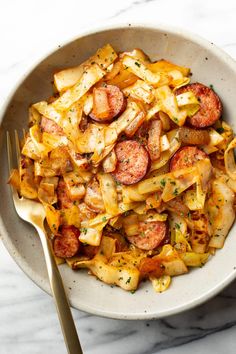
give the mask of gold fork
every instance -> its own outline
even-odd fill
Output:
[[[50,284],[56,307],[62,330],[68,353],[71,354],[83,354],[70,308],[61,277],[53,255],[51,249],[51,245],[46,233],[44,226],[45,216],[45,211],[43,206],[41,203],[24,198],[19,196],[16,190],[11,185],[13,201],[16,211],[20,218],[26,221],[35,227],[40,237],[43,249]],[[8,159],[9,175],[14,166],[14,157],[12,151],[12,146],[9,132],[7,132],[7,145]],[[18,164],[20,160],[20,147],[18,134],[15,130],[15,143],[16,157]]]

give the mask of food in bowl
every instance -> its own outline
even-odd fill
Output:
[[[29,130],[22,142],[21,158],[19,170],[13,170],[9,181],[24,197],[37,200],[44,205],[48,224],[52,234],[52,246],[58,263],[67,262],[72,269],[86,268],[103,282],[116,285],[126,290],[135,291],[143,279],[149,278],[157,292],[165,291],[170,285],[172,276],[188,273],[188,268],[203,266],[216,250],[223,247],[225,239],[235,219],[234,202],[236,171],[233,152],[236,142],[232,128],[221,119],[222,111],[221,100],[213,89],[200,83],[190,83],[190,69],[164,60],[152,62],[141,49],[117,54],[109,43],[97,51],[95,55],[77,67],[63,70],[54,75],[55,94],[47,100],[33,104],[29,110]]]

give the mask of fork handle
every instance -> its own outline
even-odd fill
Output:
[[[45,231],[37,227],[37,230],[39,234],[43,248],[47,269],[50,284],[56,307],[62,331],[66,345],[68,353],[71,354],[83,354],[83,353],[78,336],[75,325],[70,308],[68,300],[63,284],[61,276],[52,253],[52,249],[51,244],[47,236]]]

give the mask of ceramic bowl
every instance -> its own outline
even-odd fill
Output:
[[[31,226],[19,219],[15,212],[12,202],[9,188],[6,183],[8,176],[5,134],[7,130],[21,129],[27,126],[27,109],[31,103],[47,98],[53,90],[51,84],[53,72],[61,68],[77,65],[89,57],[100,47],[107,43],[111,43],[117,51],[131,50],[136,47],[142,48],[153,60],[163,58],[191,68],[192,76],[192,82],[198,81],[208,85],[212,84],[222,100],[224,107],[224,118],[235,128],[235,106],[236,64],[229,56],[212,44],[196,36],[180,30],[167,27],[153,25],[129,24],[93,30],[78,37],[58,48],[41,61],[33,65],[32,69],[22,81],[15,86],[14,91],[6,104],[1,118],[0,143],[0,164],[1,168],[0,179],[0,230],[3,241],[10,254],[21,268],[36,284],[50,294],[50,291],[43,254],[39,239],[35,231]],[[73,307],[93,314],[114,318],[129,319],[152,319],[178,313],[191,308],[205,301],[219,292],[236,277],[236,259],[235,255],[236,243],[236,224],[228,236],[224,247],[202,268],[191,270],[189,274],[173,278],[172,285],[166,292],[159,294],[154,292],[149,282],[142,283],[139,290],[133,294],[105,284],[88,275],[86,271],[73,271],[66,265],[61,265],[60,269],[70,302]]]

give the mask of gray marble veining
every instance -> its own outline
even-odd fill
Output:
[[[79,2],[74,0],[68,2],[50,1],[11,0],[2,2],[0,28],[2,35],[1,41],[0,82],[0,104],[2,104],[16,81],[20,78],[35,59],[40,57],[55,45],[77,34],[83,28],[116,21],[166,23],[179,26],[197,33],[225,49],[230,55],[236,58],[236,47],[235,26],[236,4],[234,0],[217,1],[209,0],[181,0],[177,1],[167,0],[120,0],[115,2],[107,0]],[[234,354],[236,350],[236,281],[218,296],[199,307],[178,315],[155,321],[123,321],[100,318],[74,310],[73,313],[80,336],[82,345],[86,354],[152,354],[156,353],[175,354],[195,353]],[[0,354],[35,354],[66,353],[57,317],[52,299],[23,274],[0,243]]]

